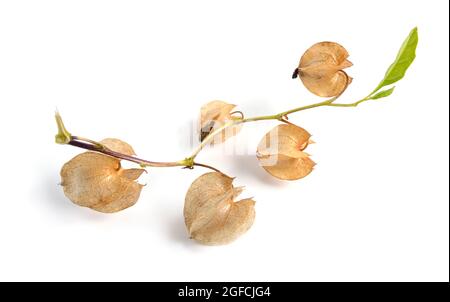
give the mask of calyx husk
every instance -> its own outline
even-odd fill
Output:
[[[232,185],[233,179],[221,173],[215,172],[211,172],[202,175],[195,180],[190,187],[186,195],[184,209],[185,223],[190,237],[203,244],[210,245],[218,245],[230,243],[248,230],[252,226],[255,216],[254,201],[250,198],[235,202],[234,200],[244,189],[240,187],[236,188]]]
[[[332,42],[321,42],[315,44],[306,51],[301,58],[298,67],[295,71],[293,76],[294,78],[298,75],[306,88],[311,92],[322,97],[330,97],[337,96],[343,92],[351,82],[352,79],[342,70],[353,65],[347,59],[349,55],[346,49],[338,43]]]
[[[60,172],[62,181],[61,182],[65,195],[74,203],[81,206],[88,207],[94,210],[107,213],[117,212],[136,204],[143,186],[136,181],[145,170],[143,169],[123,169],[119,160],[110,156],[94,152],[85,152],[74,157],[68,162],[64,164]],[[130,145],[118,139],[108,138],[99,142],[104,146],[114,151],[129,155],[134,155],[135,153]]]
[[[210,133],[226,123],[227,122],[237,119],[238,117],[232,115],[232,112],[236,105],[216,100],[217,101],[212,101],[206,104],[201,107],[200,118],[200,141],[203,141]],[[240,131],[241,125],[236,125],[225,129],[220,133],[216,135],[211,143],[221,143],[231,137],[236,135]]]
[[[306,176],[312,171],[315,164],[304,150],[309,145],[311,136],[307,131],[300,127],[292,124],[282,124],[275,127],[265,135],[258,145],[257,152],[257,157],[262,167],[274,177],[284,180],[294,180],[302,178]]]

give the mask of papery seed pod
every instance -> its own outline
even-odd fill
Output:
[[[314,94],[324,97],[332,97],[341,94],[351,82],[352,79],[342,70],[353,65],[347,59],[349,55],[345,48],[339,44],[334,42],[321,42],[316,44],[315,44],[304,53],[300,60],[298,68],[294,71],[293,78],[294,78],[298,75],[306,88]]]
[[[302,128],[292,124],[282,124],[275,127],[265,135],[258,145],[257,152],[257,157],[262,167],[274,177],[284,180],[294,180],[302,178],[306,176],[312,171],[315,164],[310,158],[308,153],[303,152],[310,142],[311,135]]]
[[[252,225],[254,220],[255,214],[254,206],[255,202],[251,198],[245,199],[235,202],[234,199],[243,191],[242,187],[236,188],[232,186],[233,179],[221,173],[215,172],[211,172],[202,175],[195,180],[190,187],[186,195],[184,209],[185,223],[190,237],[203,244],[210,245],[218,245],[230,243],[248,230]]]
[[[119,211],[134,205],[138,199],[143,185],[135,182],[145,170],[141,169],[122,169],[120,160],[106,155],[94,152],[85,152],[74,157],[68,162],[64,164],[60,172],[62,181],[61,182],[65,195],[74,203],[81,206],[88,207],[94,210],[106,213],[110,213]],[[120,140],[112,138],[101,140],[101,144],[114,151],[129,155],[134,155],[135,153],[130,145]]]
[[[232,120],[238,119],[240,117],[233,116],[233,109],[237,106],[221,101],[211,101],[201,107],[200,118],[200,141],[203,141],[211,132],[220,127],[225,123]],[[221,133],[216,135],[211,143],[221,143],[231,137],[235,135],[239,132],[241,127],[240,125],[236,125],[223,130]]]

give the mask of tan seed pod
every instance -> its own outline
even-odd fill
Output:
[[[236,202],[233,200],[243,191],[242,187],[236,188],[232,185],[233,179],[221,173],[215,172],[211,172],[202,175],[195,180],[190,187],[186,195],[184,209],[185,222],[189,235],[198,242],[208,245],[220,245],[229,243],[233,241],[248,230],[252,226],[255,216],[254,201],[250,198],[241,200]]]
[[[94,210],[106,213],[110,213],[119,211],[134,205],[138,199],[143,186],[136,181],[145,170],[141,169],[122,169],[120,160],[106,155],[94,152],[85,152],[74,157],[68,162],[64,164],[60,172],[62,181],[61,182],[65,195],[74,203],[81,206],[88,207]],[[120,140],[111,138],[100,141],[101,144],[114,151],[129,155],[134,155],[135,153],[130,145]]]
[[[200,118],[200,141],[202,141],[213,131],[217,129],[225,123],[240,117],[233,116],[233,109],[237,106],[221,101],[211,101],[201,107]],[[236,135],[240,131],[241,125],[237,125],[223,130],[221,133],[216,135],[212,141],[212,144],[217,143],[221,143],[231,137]]]
[[[310,158],[308,154],[304,152],[305,148],[313,141],[309,140],[311,136],[307,131],[302,128],[292,124],[282,124],[275,127],[265,135],[258,145],[257,152],[257,157],[262,167],[273,176],[279,179],[286,180],[296,180],[304,177],[311,173],[315,164]]]
[[[294,71],[293,78],[294,78],[298,75],[306,88],[314,94],[323,97],[332,97],[337,96],[343,92],[351,82],[352,79],[342,70],[353,65],[347,59],[349,55],[345,48],[339,44],[334,42],[321,42],[315,44],[304,53],[300,60],[298,68]]]

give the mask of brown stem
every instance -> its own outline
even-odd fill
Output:
[[[194,166],[198,166],[207,168],[215,171],[219,173],[224,174],[224,173],[217,169],[211,166],[204,164],[194,162],[193,165]]]
[[[68,144],[74,146],[84,149],[97,152],[114,157],[120,159],[125,160],[139,164],[144,166],[159,167],[167,167],[184,166],[184,164],[180,162],[158,162],[150,161],[118,152],[112,150],[108,148],[97,142],[90,140],[84,141],[84,139],[79,138],[73,135],[68,143]]]

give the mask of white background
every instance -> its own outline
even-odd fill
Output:
[[[449,176],[448,1],[88,1],[0,1],[0,119],[2,167],[0,177],[0,280],[33,280],[262,281],[449,281]],[[191,153],[190,132],[201,105],[215,98],[234,103],[248,116],[274,113],[321,100],[290,77],[303,51],[316,42],[326,40],[337,41],[347,48],[354,66],[347,71],[355,79],[341,101],[350,102],[366,95],[379,82],[403,40],[414,26],[418,26],[420,39],[416,60],[391,97],[354,108],[321,108],[292,115],[290,119],[310,131],[317,144],[307,148],[318,164],[314,172],[303,180],[288,183],[274,180],[259,167],[254,156],[256,144],[276,123],[272,121],[248,124],[236,141],[227,142],[227,148],[238,147],[248,151],[234,156],[222,148],[204,150],[197,160],[215,166],[236,177],[236,184],[247,186],[244,196],[255,196],[257,217],[250,231],[231,245],[216,247],[202,246],[188,239],[182,216],[184,196],[191,182],[206,170],[200,168],[190,171],[177,168],[151,169],[143,180],[147,185],[138,203],[123,212],[107,215],[76,206],[66,199],[58,183],[60,166],[82,150],[54,144],[55,127],[53,113],[58,107],[71,133],[99,140],[106,137],[117,137],[131,143],[140,156],[153,160],[179,160]]]

